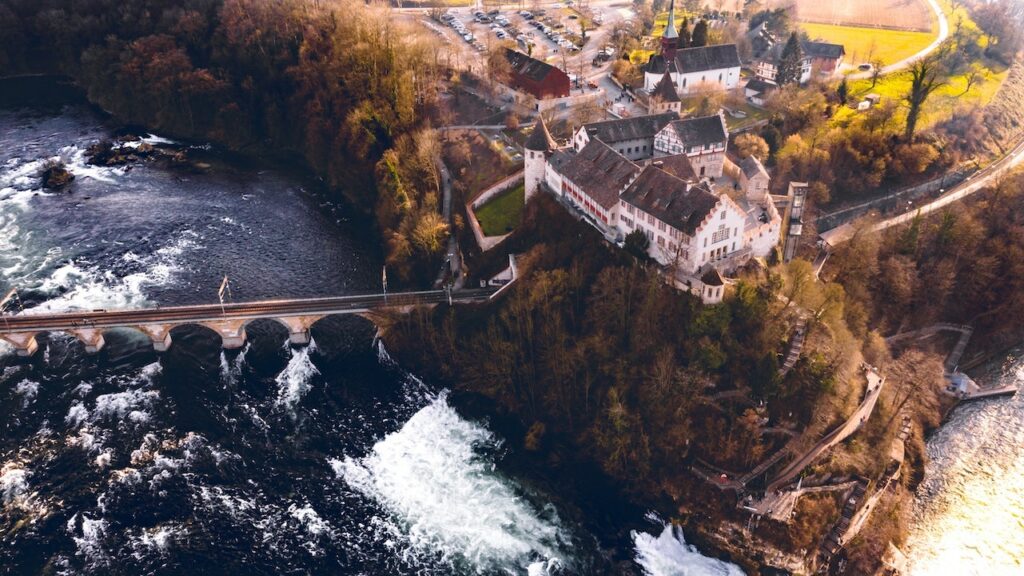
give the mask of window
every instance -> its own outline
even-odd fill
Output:
[[[708,244],[708,240],[705,236],[704,247],[707,247]]]
[[[647,215],[648,221],[648,225],[649,223],[652,227],[655,223],[655,219],[653,215],[649,214]]]
[[[684,77],[683,79],[682,86],[684,89],[687,85],[687,78]]]
[[[673,242],[669,242],[669,249],[671,252],[675,252],[677,248],[677,244]]]
[[[704,176],[705,174],[706,167],[705,166],[701,166],[700,169],[700,176]],[[724,214],[723,215],[724,217]]]
[[[628,205],[627,210],[630,215],[634,215],[636,210],[635,211],[635,207],[632,205]]]
[[[658,224],[658,230],[662,232],[666,232],[666,225],[663,221],[659,221]]]
[[[720,73],[718,79],[719,82],[721,83],[723,79],[723,75],[724,74]]]
[[[729,229],[720,229],[713,234],[712,239],[712,244],[728,239],[729,235]]]
[[[645,233],[647,236],[649,241],[653,241],[654,239],[654,235],[653,231],[647,230],[646,229]]]
[[[663,236],[659,235],[658,234],[657,240],[658,246],[664,248],[665,244],[665,240]]]
[[[724,210],[721,214],[721,219],[724,220],[726,219],[726,213]]]

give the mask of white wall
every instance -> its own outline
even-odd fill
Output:
[[[688,94],[698,88],[718,85],[719,90],[729,90],[734,88],[739,84],[740,76],[740,66],[716,69],[699,72],[681,73],[672,73],[671,75],[678,92],[683,95]],[[652,91],[662,77],[663,74],[645,73],[645,90]]]

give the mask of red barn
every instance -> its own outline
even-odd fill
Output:
[[[570,80],[566,73],[555,67],[517,51],[506,48],[505,55],[510,65],[510,76],[508,83],[511,88],[530,94],[539,100],[553,98],[568,97],[570,93]]]

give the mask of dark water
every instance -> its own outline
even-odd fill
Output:
[[[87,356],[78,342],[62,334],[40,335],[41,352],[27,361],[3,349],[0,356],[0,574],[114,574],[246,573],[261,574],[594,574],[608,571],[595,549],[594,538],[561,515],[548,496],[527,490],[497,467],[504,453],[501,441],[482,424],[459,417],[443,395],[392,364],[382,346],[372,344],[373,327],[360,319],[333,317],[315,324],[310,348],[290,349],[285,329],[267,320],[253,323],[242,353],[222,353],[217,336],[199,327],[175,330],[172,350],[158,357],[145,339],[131,332],[108,332],[102,353]],[[0,107],[0,288],[18,286],[26,311],[108,308],[213,302],[222,275],[230,276],[234,299],[372,292],[382,264],[373,238],[346,209],[330,204],[310,180],[194,147],[191,154],[211,167],[203,172],[174,168],[157,161],[136,163],[131,169],[87,167],[82,153],[89,144],[112,135],[112,126],[84,104],[54,103],[46,107]],[[719,562],[704,558],[666,530],[659,538],[638,534],[637,555],[651,574],[723,573]],[[78,178],[65,193],[41,191],[38,173],[45,159],[60,156]]]

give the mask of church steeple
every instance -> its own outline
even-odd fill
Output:
[[[661,53],[665,58],[668,61],[674,58],[675,52],[678,46],[679,39],[675,21],[674,0],[670,0],[670,5],[667,24],[661,40]]]

